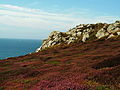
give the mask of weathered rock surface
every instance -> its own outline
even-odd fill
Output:
[[[88,24],[82,24],[78,25],[72,29],[68,30],[70,31],[64,32],[54,31],[49,35],[48,39],[44,40],[43,39],[43,43],[41,47],[36,50],[36,52],[37,52],[46,48],[53,47],[51,46],[58,45],[64,43],[64,44],[68,44],[76,42],[85,42],[89,40],[99,39],[103,38],[108,39],[113,37],[117,37],[120,36],[120,21],[116,21],[115,23],[110,24],[104,23]]]

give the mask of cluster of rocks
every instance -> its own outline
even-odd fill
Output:
[[[110,24],[104,23],[88,24],[82,24],[78,25],[74,28],[73,28],[66,32],[53,31],[49,36],[48,39],[43,40],[42,46],[35,51],[38,52],[39,50],[43,50],[43,49],[51,47],[55,45],[58,45],[64,43],[64,44],[68,44],[76,42],[86,42],[87,40],[91,40],[105,38],[107,39],[118,36],[120,35],[120,21],[116,21],[115,23]]]

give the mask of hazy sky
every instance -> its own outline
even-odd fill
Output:
[[[50,32],[55,30],[58,31],[66,31],[71,28],[81,23],[90,23],[103,22],[110,23],[120,19],[120,0],[0,0],[0,38],[15,38],[34,39],[40,39],[47,38]]]

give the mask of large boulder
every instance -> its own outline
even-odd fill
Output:
[[[84,32],[83,35],[82,41],[85,42],[89,37],[89,32]]]
[[[119,31],[120,31],[120,22],[118,21],[117,21],[114,23],[109,25],[109,27],[107,29],[108,32],[111,33],[115,33]]]
[[[96,37],[99,39],[103,37],[110,35],[109,34],[106,30],[102,28],[102,29],[97,32]]]

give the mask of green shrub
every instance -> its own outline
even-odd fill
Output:
[[[111,89],[105,86],[98,86],[96,90],[111,90]]]
[[[5,87],[1,86],[3,87],[0,87],[0,90],[5,90]]]

